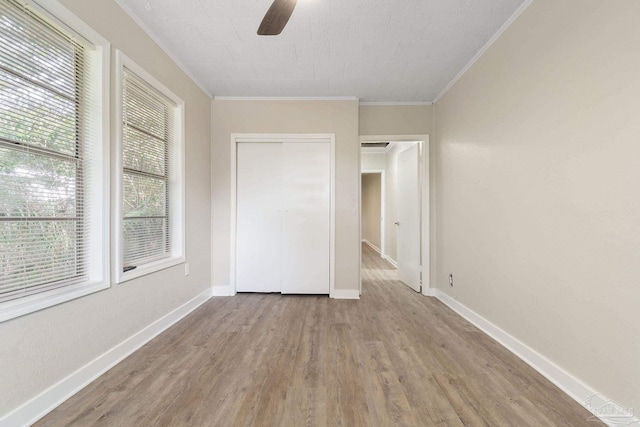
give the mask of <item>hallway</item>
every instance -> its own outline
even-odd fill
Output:
[[[284,296],[277,294],[246,294],[231,298],[214,298],[101,377],[39,422],[37,426],[350,426],[567,426],[586,425],[590,414],[535,371],[435,299],[422,296],[394,279],[395,271],[367,246],[363,245],[363,295],[360,301],[333,300],[317,296]]]

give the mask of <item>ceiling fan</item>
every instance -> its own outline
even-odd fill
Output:
[[[269,8],[258,29],[257,34],[260,35],[279,35],[283,30],[292,14],[298,0],[274,0],[273,4]]]

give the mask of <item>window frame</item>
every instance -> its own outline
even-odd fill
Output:
[[[84,176],[85,183],[90,183],[84,194],[84,207],[88,208],[83,219],[83,228],[90,231],[90,246],[85,255],[87,259],[87,279],[81,282],[18,298],[0,303],[0,322],[11,319],[72,300],[110,287],[110,251],[109,247],[110,231],[109,197],[110,193],[110,121],[109,108],[110,86],[110,43],[58,2],[54,0],[19,0],[23,5],[49,24],[76,40],[88,45],[86,55],[94,65],[84,72],[86,79],[91,73],[91,84],[87,95],[92,101],[81,104],[85,119],[80,125],[91,123],[91,127],[86,131],[94,152],[94,158],[84,158],[80,167],[84,170],[91,170],[91,180]],[[83,240],[85,235],[78,238]]]
[[[118,284],[185,263],[185,167],[185,102],[157,79],[136,63],[120,50],[116,49],[116,69],[115,73],[116,89],[115,100],[116,134],[115,173],[114,234],[115,259],[113,276]],[[123,204],[124,191],[123,148],[124,136],[123,112],[124,94],[124,67],[136,76],[175,104],[170,110],[173,115],[174,124],[173,141],[169,149],[173,150],[169,158],[174,160],[169,164],[168,177],[169,212],[170,256],[166,258],[137,265],[135,269],[123,272],[124,265]]]

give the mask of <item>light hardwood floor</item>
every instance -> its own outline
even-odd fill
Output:
[[[327,297],[243,294],[233,298],[214,298],[101,377],[40,421],[37,426],[425,426],[566,426],[599,425],[588,421],[589,413],[530,367],[435,299],[422,296],[395,280],[395,271],[366,245],[363,249],[363,295],[360,301],[331,300]]]

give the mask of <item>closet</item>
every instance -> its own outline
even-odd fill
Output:
[[[236,185],[236,292],[277,292],[293,294],[330,294],[330,239],[331,165],[330,142],[288,142],[239,142],[235,145],[237,150]]]

